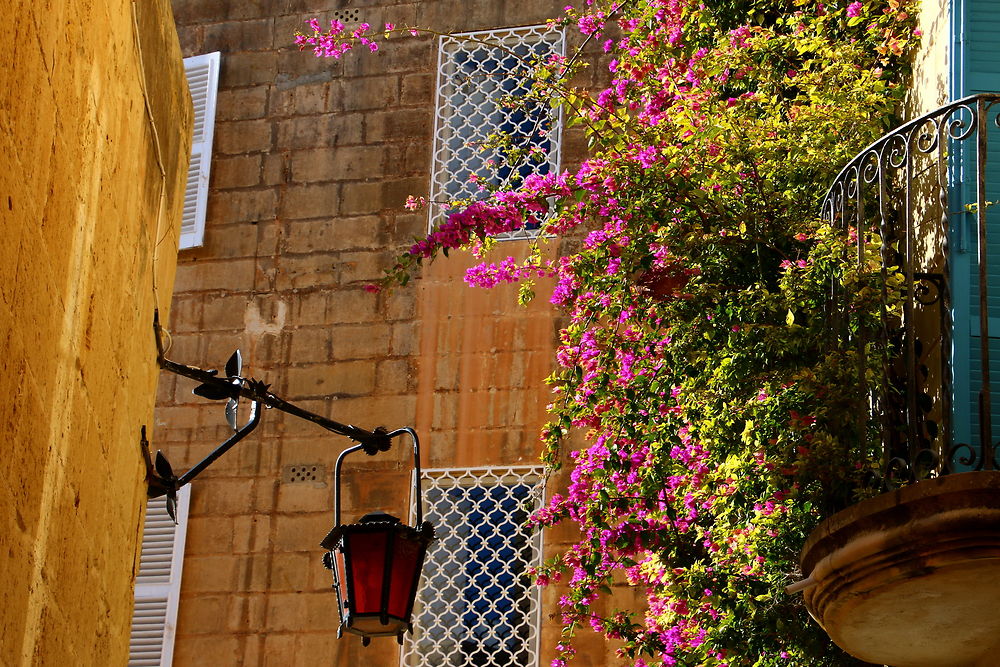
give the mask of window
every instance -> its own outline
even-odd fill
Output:
[[[169,667],[172,657],[190,493],[190,487],[184,487],[178,491],[177,522],[176,526],[167,513],[165,496],[148,501],[143,534],[140,567],[137,575],[128,664],[132,666]]]
[[[207,205],[220,61],[220,52],[185,58],[184,64],[194,109],[194,125],[191,160],[189,166],[185,194],[179,248],[183,249],[201,246],[204,240],[204,231]]]
[[[422,479],[426,518],[434,524],[437,539],[430,545],[415,605],[413,637],[408,636],[402,652],[402,664],[408,667],[459,666],[531,667],[538,664],[539,592],[527,575],[527,568],[541,564],[541,534],[530,534],[524,522],[543,500],[542,468],[493,468],[489,469],[425,471]]]
[[[546,101],[527,99],[532,63],[553,54],[564,54],[563,32],[541,26],[457,34],[440,38],[437,105],[431,191],[431,201],[484,197],[479,184],[515,188],[523,178],[533,173],[546,174],[558,167],[560,131],[557,114]],[[483,148],[491,137],[498,134],[510,138],[510,146]],[[511,232],[503,238],[527,238],[537,234],[537,230],[525,229]],[[432,206],[431,228],[444,218],[440,209]],[[539,159],[522,155],[533,150]]]

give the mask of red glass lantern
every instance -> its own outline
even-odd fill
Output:
[[[362,636],[364,645],[368,645],[372,637],[395,636],[401,644],[404,631],[412,631],[411,615],[427,546],[433,539],[433,527],[422,519],[419,458],[419,447],[416,435],[410,428],[386,435],[389,439],[396,434],[409,433],[414,442],[416,522],[418,529],[405,525],[398,518],[382,512],[368,513],[356,524],[344,525],[340,524],[340,471],[343,458],[350,453],[366,447],[361,445],[345,450],[337,460],[335,474],[335,527],[320,544],[329,551],[324,556],[324,565],[333,572],[333,586],[336,590],[341,624],[338,637],[345,631]]]

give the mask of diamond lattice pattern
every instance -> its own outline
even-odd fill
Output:
[[[414,636],[408,637],[402,653],[402,664],[411,667],[467,666],[526,667],[537,665],[539,600],[537,589],[527,575],[527,568],[541,564],[541,535],[530,533],[524,522],[539,505],[543,495],[542,468],[505,468],[501,469],[425,471],[423,478],[425,517],[434,524],[438,540],[432,543],[425,563],[414,615]]]
[[[431,200],[437,202],[458,199],[480,199],[485,196],[479,184],[487,184],[507,189],[515,187],[530,173],[546,174],[558,167],[560,130],[557,114],[545,100],[534,100],[527,97],[531,87],[530,74],[533,64],[553,54],[564,54],[564,37],[561,31],[542,26],[531,27],[466,33],[442,37],[440,45],[434,160]],[[510,147],[483,147],[493,134],[509,137]],[[537,226],[507,233],[503,238],[528,238],[537,234]],[[434,207],[431,216],[431,227],[442,221],[445,213]],[[531,149],[541,150],[536,157],[530,159],[516,154]]]

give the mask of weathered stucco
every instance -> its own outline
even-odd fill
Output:
[[[191,112],[170,5],[166,0],[150,0],[134,5],[126,0],[67,0],[63,2],[18,2],[6,12],[0,44],[0,230],[0,444],[4,473],[0,481],[0,552],[4,585],[0,591],[0,665],[113,665],[126,663],[137,545],[144,507],[143,467],[138,444],[141,425],[150,424],[157,375],[151,325],[154,307],[169,307],[191,130]]]
[[[275,393],[308,409],[361,427],[414,425],[419,430],[425,467],[538,465],[539,433],[551,396],[542,381],[552,371],[558,324],[543,284],[538,301],[526,309],[515,305],[515,289],[471,290],[461,280],[469,260],[458,253],[425,267],[419,280],[389,294],[364,291],[427,226],[427,213],[404,210],[406,195],[428,195],[433,137],[437,42],[427,37],[386,41],[376,54],[356,53],[342,60],[319,61],[295,47],[292,34],[313,14],[327,21],[346,6],[337,0],[309,3],[218,3],[173,0],[185,56],[221,50],[222,69],[204,247],[181,252],[172,320],[173,360],[218,369],[236,346],[243,350],[245,373],[270,382]],[[398,646],[389,638],[363,649],[357,636],[336,640],[337,611],[329,573],[321,567],[319,541],[332,527],[332,476],[335,457],[349,442],[305,421],[270,410],[258,430],[194,481],[174,654],[174,665],[229,664],[307,665],[321,659],[334,665],[389,665],[398,662]],[[563,6],[556,1],[380,0],[359,6],[359,20],[432,26],[447,31],[542,23]],[[175,470],[185,470],[228,435],[221,405],[190,395],[194,382],[166,376],[161,379],[157,426]],[[406,512],[411,467],[407,447],[398,444],[388,454],[347,459],[344,478],[346,520],[371,511]],[[560,629],[554,589],[545,592],[540,665],[550,662]],[[580,666],[617,664],[606,643],[597,641],[581,649]],[[579,128],[572,128],[562,144],[564,166],[582,157],[585,140]],[[321,471],[316,481],[293,484],[289,469],[308,465]],[[524,241],[498,244],[493,260],[526,252]],[[563,528],[544,537],[548,555],[573,535]]]

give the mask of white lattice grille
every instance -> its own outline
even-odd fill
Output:
[[[408,636],[402,652],[402,664],[408,667],[468,666],[531,667],[538,664],[539,591],[527,575],[527,568],[541,563],[541,534],[529,532],[524,522],[543,500],[542,468],[495,468],[425,471],[422,477],[426,519],[434,524],[437,538],[428,551],[414,610],[414,635]]]
[[[557,168],[559,160],[560,130],[557,114],[546,101],[526,98],[531,86],[530,73],[533,63],[550,55],[564,53],[564,37],[561,31],[541,26],[457,34],[441,37],[439,53],[438,90],[431,200],[435,202],[466,198],[481,199],[485,195],[478,185],[487,184],[508,188],[514,187],[526,176],[533,173],[545,174]],[[483,148],[491,135],[509,136],[510,147]],[[513,231],[502,238],[528,238],[537,234],[537,228]],[[443,220],[445,213],[434,205],[431,210],[431,228]],[[541,150],[541,161],[516,156],[517,151]]]

